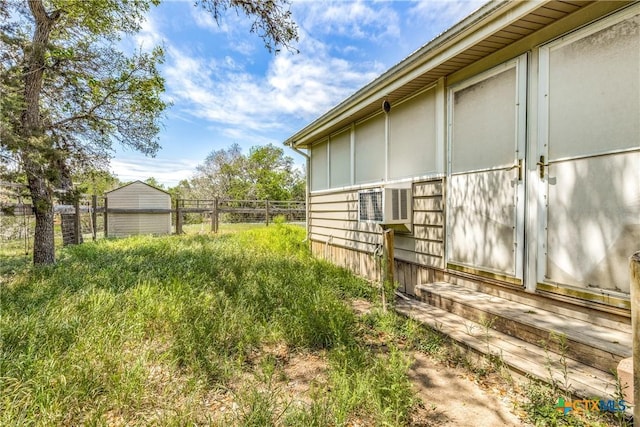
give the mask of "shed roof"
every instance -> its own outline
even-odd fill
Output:
[[[440,78],[451,74],[481,59],[490,55],[594,2],[590,0],[534,0],[528,1],[506,0],[492,0],[429,42],[317,119],[287,139],[284,144],[300,148],[305,148],[352,123],[380,111],[382,103],[385,99],[392,104],[421,89],[432,85]],[[622,6],[627,2],[617,2]]]
[[[122,189],[132,185],[135,184],[142,184],[146,186],[169,195],[171,194],[165,190],[159,188],[139,180],[136,180],[112,190],[105,192],[105,194],[108,194]]]

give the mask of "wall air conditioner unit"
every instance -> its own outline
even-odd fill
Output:
[[[369,222],[378,223],[385,227],[394,229],[403,232],[411,232],[410,227],[412,222],[411,201],[411,188],[379,188],[381,189],[365,190],[358,192],[358,219],[362,222]]]

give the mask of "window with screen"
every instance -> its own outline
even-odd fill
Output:
[[[328,161],[327,148],[328,142],[324,141],[311,147],[311,191],[327,189],[328,187]]]

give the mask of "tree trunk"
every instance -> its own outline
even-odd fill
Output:
[[[54,231],[54,217],[51,193],[46,180],[27,170],[28,180],[28,185],[30,190],[35,216],[35,224],[34,243],[33,260],[34,264],[39,265],[53,264],[55,260]],[[27,161],[25,166],[37,166]]]
[[[49,166],[46,154],[50,144],[46,140],[41,120],[39,100],[42,89],[46,50],[52,28],[61,15],[58,11],[48,14],[41,0],[29,0],[28,4],[36,24],[31,45],[25,51],[24,96],[24,109],[21,115],[21,123],[20,134],[23,146],[21,154],[21,159],[27,178],[33,204],[36,219],[33,256],[34,264],[51,264],[55,262],[55,254],[53,224],[53,212],[52,195],[48,181],[46,172]]]
[[[53,264],[55,260],[54,231],[54,221],[53,208],[46,211],[36,210],[35,215],[36,220],[35,223],[34,245],[33,260],[34,264],[41,265]]]

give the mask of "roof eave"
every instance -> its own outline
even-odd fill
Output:
[[[523,10],[514,14],[514,19],[548,1],[540,0],[529,2],[522,2],[510,0],[495,0],[487,3],[471,14],[417,50],[381,75],[311,123],[300,130],[283,142],[286,145],[301,148],[307,147],[315,141],[314,135],[334,122],[340,120],[356,111],[366,103],[376,99],[383,99],[391,85],[401,80],[415,70],[428,64],[434,57],[452,47],[479,29],[487,25],[511,9],[516,10],[521,9]]]

